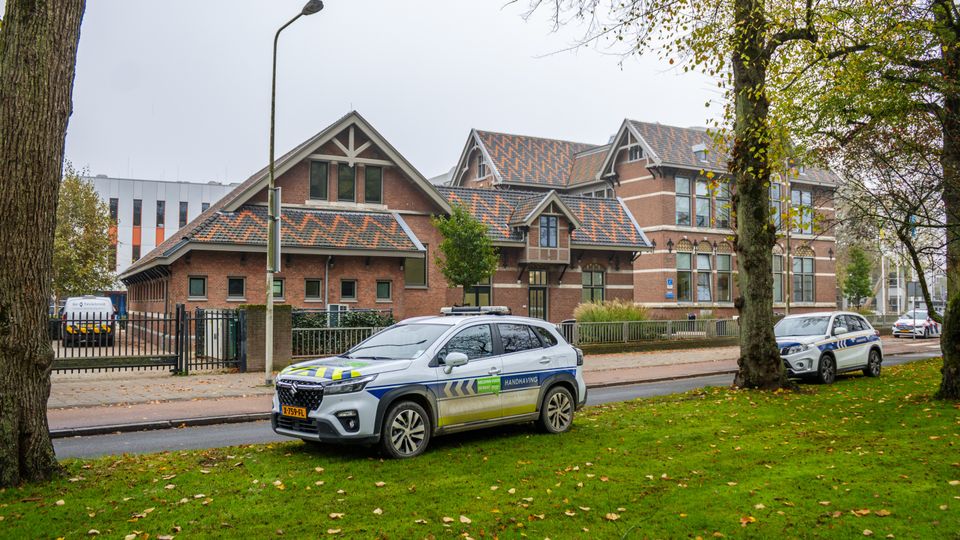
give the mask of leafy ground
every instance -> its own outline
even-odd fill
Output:
[[[960,538],[960,404],[931,401],[938,379],[939,360],[888,368],[880,379],[847,377],[828,387],[806,385],[798,392],[776,394],[714,389],[585,409],[572,432],[561,436],[539,435],[526,426],[440,438],[426,454],[412,461],[381,461],[372,450],[316,447],[295,443],[66,462],[67,477],[52,484],[0,491],[0,538],[86,537],[92,528],[109,538],[207,537],[230,535],[270,536],[413,537],[651,538],[714,537],[833,537]]]

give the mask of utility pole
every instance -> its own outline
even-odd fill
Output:
[[[279,218],[279,210],[281,205],[275,185],[275,129],[277,54],[278,40],[281,32],[302,16],[315,14],[324,8],[321,0],[310,0],[304,6],[300,12],[277,30],[273,43],[273,53],[270,120],[269,153],[268,219],[266,277],[265,377],[265,382],[268,386],[273,384],[273,361],[274,297],[273,293],[274,283],[274,273],[279,271],[280,252],[279,237],[280,227]]]

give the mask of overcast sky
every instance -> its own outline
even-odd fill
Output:
[[[704,102],[717,96],[709,80],[672,69],[654,56],[629,59],[619,66],[620,57],[595,48],[560,53],[582,34],[582,28],[573,25],[555,33],[546,19],[522,20],[526,0],[504,7],[505,0],[327,0],[323,12],[297,21],[281,35],[278,66],[277,156],[356,108],[428,178],[446,171],[455,163],[471,128],[604,144],[625,117],[685,126],[702,125],[718,107],[704,108]],[[267,163],[271,46],[274,31],[300,10],[304,0],[89,0],[80,39],[73,112],[68,129],[66,154],[75,167],[110,176],[189,181],[242,181]]]

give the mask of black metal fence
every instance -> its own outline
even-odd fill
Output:
[[[132,313],[123,318],[102,314],[67,314],[57,319],[51,319],[49,331],[55,358],[52,368],[56,371],[93,371],[167,369],[174,373],[187,374],[192,370],[229,368],[246,369],[243,343],[244,313],[238,310],[197,310],[190,312],[179,304],[173,313]]]

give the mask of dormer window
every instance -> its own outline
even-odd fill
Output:
[[[643,152],[642,147],[638,144],[628,147],[628,161],[632,162],[637,161],[643,158]]]
[[[701,143],[693,146],[692,150],[696,158],[700,161],[707,161],[707,150],[706,145]]]
[[[477,179],[486,177],[486,165],[483,159],[482,153],[478,152],[477,157]]]
[[[557,216],[541,216],[539,222],[540,227],[539,234],[539,243],[540,247],[545,247],[554,248],[558,247],[558,220]]]

